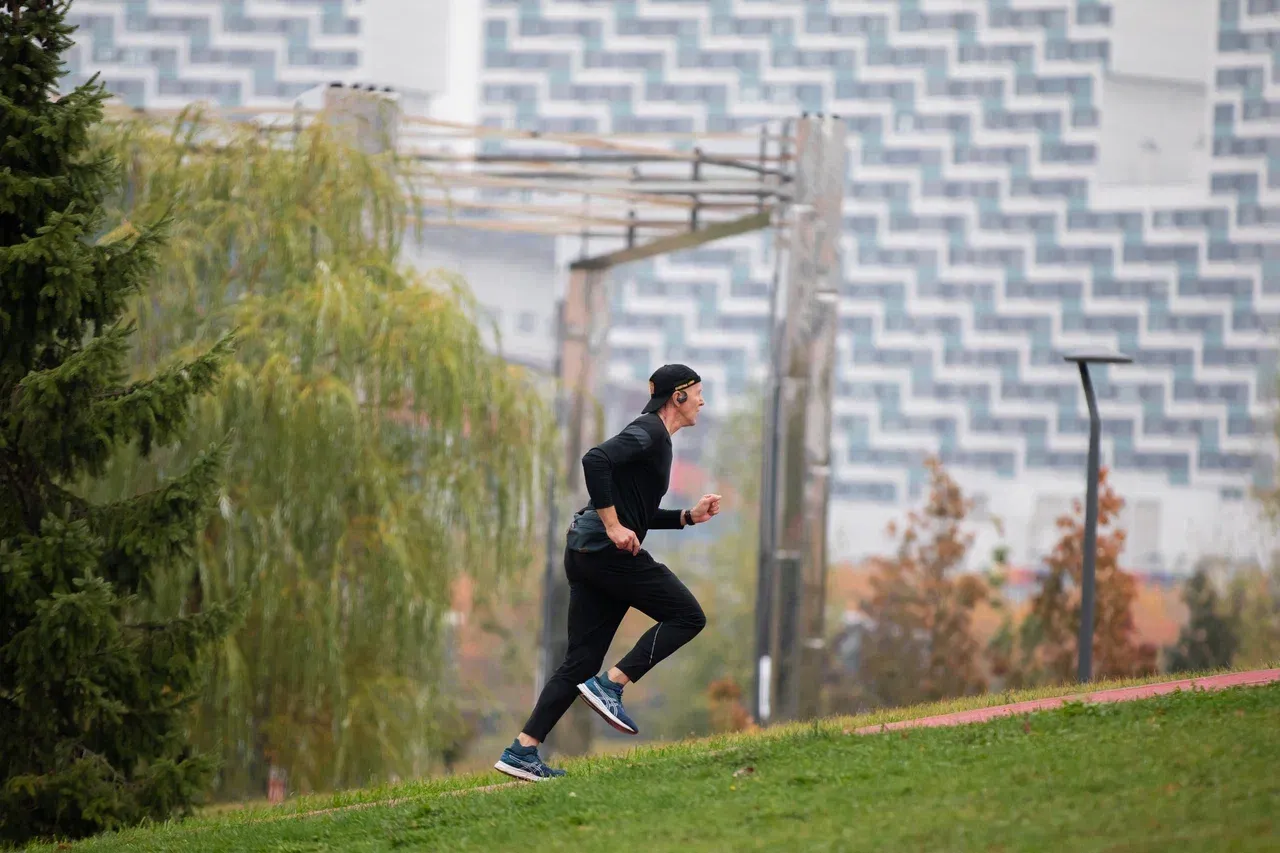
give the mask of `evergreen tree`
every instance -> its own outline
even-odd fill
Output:
[[[134,443],[143,454],[178,437],[193,398],[212,386],[229,345],[225,339],[201,356],[129,383],[125,367],[131,326],[119,319],[150,273],[163,226],[137,229],[126,223],[104,235],[103,201],[117,186],[117,163],[89,143],[107,95],[93,82],[58,98],[61,56],[71,45],[66,2],[7,0],[0,9],[0,839],[20,841],[37,835],[78,836],[149,818],[163,818],[189,807],[209,780],[213,764],[186,747],[184,707],[200,684],[200,651],[230,629],[232,610],[214,607],[164,616],[149,601],[154,578],[186,558],[217,485],[222,453],[217,445],[160,488],[113,503],[94,504],[82,498],[85,481],[99,475],[115,450]]]
[[[1232,658],[1233,665],[1238,668],[1254,668],[1274,666],[1280,661],[1280,564],[1274,563],[1268,568],[1253,564],[1238,568],[1233,574],[1228,587],[1229,609],[1233,614],[1238,643]]]
[[[1202,565],[1185,583],[1182,597],[1189,610],[1188,622],[1181,630],[1177,643],[1167,650],[1169,672],[1203,671],[1229,666],[1239,644],[1236,626],[1238,614],[1228,612],[1206,568]]]

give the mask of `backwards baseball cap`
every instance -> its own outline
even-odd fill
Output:
[[[699,375],[689,367],[681,364],[667,364],[658,368],[649,379],[649,387],[651,398],[641,413],[654,413],[663,406],[675,393],[702,381]]]

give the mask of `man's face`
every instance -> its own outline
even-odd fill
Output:
[[[699,382],[686,389],[688,396],[687,400],[682,404],[677,403],[677,411],[688,426],[696,423],[699,411],[705,404],[702,391],[702,384]]]

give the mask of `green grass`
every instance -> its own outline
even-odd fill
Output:
[[[570,763],[571,776],[553,783],[444,797],[442,791],[497,782],[496,774],[309,800],[272,810],[248,810],[100,837],[74,846],[74,851],[391,850],[598,849],[603,845],[641,845],[648,850],[716,849],[891,850],[1167,850],[1272,850],[1280,824],[1280,685],[1210,693],[1182,693],[1135,703],[1067,706],[1060,710],[973,726],[860,736],[843,734],[855,726],[1046,695],[1048,691],[971,700],[713,739],[637,749],[625,758],[593,758]],[[389,797],[407,797],[406,802],[288,819],[288,813]]]
[[[841,732],[861,727],[1038,699],[1065,696],[1191,678],[1205,677],[1232,671],[1224,669],[1180,674],[1175,677],[1163,674],[1135,678],[1103,680],[1083,687],[1078,684],[1055,685],[985,694],[905,707],[885,709],[863,714],[828,718],[816,723],[825,730]],[[426,796],[490,785],[507,779],[493,772],[440,779],[418,780],[398,784],[299,797],[277,807],[259,802],[243,808],[221,806],[213,813],[219,822],[229,819],[252,821],[335,808]],[[756,741],[761,738],[786,737],[798,731],[809,731],[813,724],[779,724],[751,734],[732,734],[672,743],[648,742],[629,748],[614,740],[599,744],[597,756],[569,761],[564,766],[575,772],[595,766],[602,758],[661,754],[674,747],[680,752],[686,747],[714,750]]]

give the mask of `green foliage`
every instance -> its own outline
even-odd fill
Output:
[[[493,784],[498,774],[381,793],[369,806],[311,816],[262,810],[211,817],[196,824],[132,831],[85,846],[101,853],[190,850],[425,850],[482,851],[519,847],[534,827],[542,845],[555,850],[592,850],[644,836],[646,850],[955,850],[1273,850],[1275,800],[1280,791],[1275,765],[1280,758],[1280,685],[1215,692],[1196,691],[1107,705],[1071,703],[1053,711],[1002,718],[983,724],[851,736],[836,722],[631,750],[626,756],[568,762],[569,776],[551,783],[445,795],[446,786]]]
[[[1220,596],[1213,580],[1204,566],[1200,566],[1184,585],[1182,597],[1189,610],[1188,622],[1181,630],[1177,643],[1167,651],[1167,670],[1173,673],[1229,666],[1239,644],[1238,631],[1239,614],[1230,610]]]
[[[1274,563],[1267,569],[1254,564],[1239,568],[1231,577],[1227,589],[1228,611],[1235,615],[1233,626],[1239,642],[1232,659],[1235,666],[1258,667],[1275,666],[1280,663],[1280,563]]]
[[[154,297],[134,304],[141,344],[134,370],[152,370],[170,349],[199,346],[236,327],[238,349],[213,394],[196,412],[194,427],[200,437],[235,432],[217,515],[203,531],[194,571],[168,578],[156,596],[169,607],[184,601],[223,602],[244,584],[253,592],[244,626],[218,648],[215,673],[196,708],[201,746],[222,756],[219,797],[262,797],[272,766],[285,770],[291,792],[342,788],[422,775],[439,766],[460,725],[444,652],[452,583],[465,573],[490,594],[529,564],[536,538],[540,480],[554,437],[548,408],[527,374],[486,351],[466,284],[445,273],[413,274],[397,259],[412,198],[404,168],[392,155],[358,151],[334,122],[318,121],[284,139],[191,112],[166,125],[131,119],[114,124],[103,141],[131,166],[120,210],[133,223],[171,212],[171,238],[159,256]],[[156,482],[169,467],[189,464],[186,447],[165,453],[119,459],[111,471],[111,494],[127,494]]]
[[[189,701],[201,685],[203,651],[227,634],[236,618],[234,595],[220,608],[157,607],[152,593],[189,562],[195,535],[212,503],[224,454],[221,436],[211,434],[187,452],[189,464],[171,469],[148,492],[123,494],[116,501],[90,502],[76,485],[103,473],[122,451],[139,458],[182,436],[193,401],[212,388],[230,348],[226,337],[165,370],[125,383],[132,327],[122,316],[129,299],[143,288],[163,241],[164,223],[158,218],[124,236],[101,233],[108,219],[103,206],[119,178],[114,156],[90,145],[92,128],[100,119],[105,93],[93,83],[56,98],[61,54],[71,46],[65,3],[9,1],[0,16],[5,62],[0,69],[0,459],[0,838],[19,841],[38,835],[74,836],[187,811],[206,787],[215,764],[189,747],[185,725]]]

